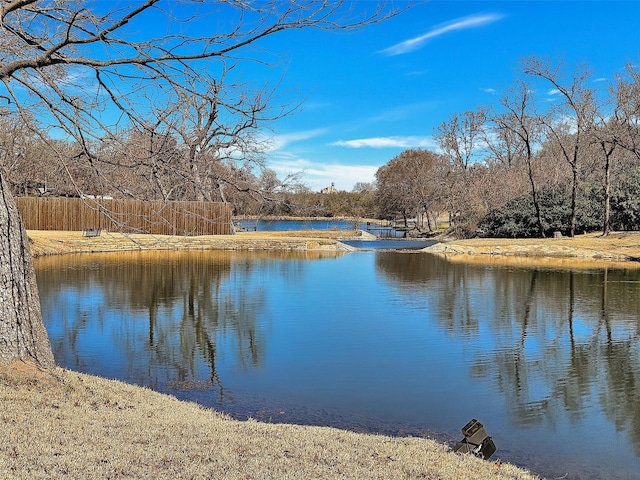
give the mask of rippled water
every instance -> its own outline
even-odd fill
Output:
[[[455,264],[428,254],[366,251],[338,255],[253,252],[158,252],[37,258],[36,266],[44,317],[58,364],[65,367],[140,384],[247,418],[338,426],[361,431],[419,435],[433,434],[451,444],[461,438],[460,429],[473,417],[481,420],[498,447],[496,457],[524,466],[550,478],[635,478],[640,456],[640,270],[501,267]]]

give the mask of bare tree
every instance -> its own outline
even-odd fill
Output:
[[[625,66],[625,74],[618,75],[610,86],[609,104],[601,105],[594,109],[594,114],[592,120],[591,139],[598,147],[603,159],[604,177],[603,187],[604,201],[603,237],[610,233],[611,225],[610,212],[612,172],[614,160],[616,156],[620,159],[625,155],[613,155],[617,151],[622,150],[634,155],[636,159],[640,159],[640,72],[632,63]],[[609,114],[612,109],[613,114]]]
[[[411,149],[402,152],[386,164],[378,169],[376,173],[376,196],[378,207],[382,213],[389,216],[399,214],[403,216],[406,227],[408,217],[416,215],[416,227],[419,231],[424,225],[425,218],[427,227],[430,231],[437,226],[436,222],[438,206],[444,203],[444,198],[439,177],[441,169],[449,167],[448,163],[442,156],[430,151],[422,149]],[[433,225],[430,221],[434,219]]]
[[[534,57],[523,60],[522,68],[524,73],[533,77],[538,77],[548,82],[561,97],[563,101],[553,109],[548,116],[542,116],[546,129],[559,147],[565,161],[570,165],[572,172],[571,215],[569,234],[572,238],[575,234],[577,217],[578,174],[581,157],[581,150],[589,127],[593,109],[593,90],[586,87],[586,81],[590,73],[586,67],[579,67],[569,77],[565,86],[563,66],[562,61],[556,64]]]
[[[471,166],[478,161],[484,161],[484,132],[486,120],[486,114],[483,109],[476,111],[467,111],[462,114],[455,114],[437,127],[436,137],[444,156],[450,162],[450,168],[446,176],[446,180],[448,192],[449,214],[450,221],[453,226],[457,224],[461,212],[471,210],[467,208],[469,199],[467,195],[472,179],[470,174]]]
[[[591,120],[592,125],[589,131],[591,142],[596,144],[603,160],[604,177],[603,182],[604,203],[603,210],[603,229],[602,236],[606,236],[610,233],[611,225],[610,215],[611,191],[611,171],[615,152],[618,146],[618,135],[619,125],[615,114],[610,118],[604,113],[602,108],[594,109],[594,114]]]
[[[502,119],[500,114],[488,114],[487,120],[493,124],[483,130],[483,142],[485,143],[489,153],[488,161],[498,164],[507,168],[518,168],[523,155],[523,146],[518,135],[509,126],[505,124],[506,119]]]
[[[175,98],[156,110],[154,116],[159,121],[148,131],[160,138],[166,136],[177,139],[183,148],[183,161],[171,166],[172,174],[180,176],[180,182],[188,192],[189,200],[210,201],[215,198],[226,199],[225,187],[231,187],[238,191],[246,191],[257,194],[258,189],[251,190],[241,176],[231,174],[240,171],[247,172],[264,169],[263,154],[268,144],[258,139],[259,127],[291,112],[285,105],[277,107],[273,99],[274,91],[265,87],[255,90],[235,79],[229,79],[234,72],[223,65],[216,79],[201,77],[192,79],[188,89],[179,91]]]
[[[376,194],[376,201],[379,211],[382,216],[390,219],[394,219],[398,216],[402,216],[405,228],[408,224],[408,218],[414,213],[416,208],[415,193],[409,180],[414,173],[410,168],[407,161],[411,153],[403,152],[377,170],[375,175],[377,187]]]
[[[440,171],[448,167],[447,161],[442,156],[428,150],[419,149],[415,150],[409,150],[401,154],[407,169],[407,175],[406,180],[411,191],[411,198],[415,201],[416,213],[416,228],[420,230],[424,225],[425,219],[428,230],[432,231],[437,227],[438,207],[444,203],[442,190],[438,177]]]
[[[625,75],[619,75],[615,81],[611,88],[615,106],[611,121],[615,124],[615,128],[611,132],[616,144],[622,148],[632,153],[640,160],[640,70],[632,64],[628,64],[625,68]]]
[[[462,114],[455,114],[451,116],[449,120],[444,122],[437,127],[437,132],[436,137],[445,156],[449,158],[456,167],[465,170],[478,158],[483,138],[483,131],[486,120],[486,114],[483,109],[476,111],[467,111]]]
[[[509,153],[509,158],[515,157],[523,159],[527,169],[532,201],[536,214],[538,233],[542,239],[545,236],[534,170],[535,154],[535,145],[541,142],[538,116],[533,108],[531,92],[529,86],[524,82],[520,82],[502,98],[501,103],[505,112],[494,117],[493,121],[503,136],[512,140],[505,146],[515,153]]]
[[[208,1],[163,2],[156,0],[117,3],[85,2],[70,0],[17,0],[0,2],[0,52],[0,96],[6,107],[21,116],[29,112],[38,120],[37,131],[45,141],[61,137],[76,149],[70,157],[75,161],[84,160],[97,179],[101,177],[101,141],[117,137],[135,127],[142,131],[158,122],[153,113],[173,98],[195,98],[193,105],[205,105],[215,95],[214,82],[222,64],[227,68],[246,62],[256,61],[261,40],[287,30],[310,29],[335,30],[361,27],[384,19],[398,12],[377,1],[368,12],[369,4],[351,4],[343,0],[311,0],[303,2],[266,1],[262,2]],[[0,217],[5,227],[0,235],[1,284],[0,289],[0,363],[21,359],[32,359],[46,366],[53,363],[50,347],[41,320],[34,273],[27,240],[5,178],[0,174]],[[211,14],[229,21],[205,25],[201,22]],[[202,76],[210,80],[202,91]],[[149,24],[158,25],[158,29],[148,29]]]

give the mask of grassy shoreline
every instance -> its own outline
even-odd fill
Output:
[[[90,478],[221,479],[394,479],[517,480],[534,480],[538,477],[514,466],[453,453],[444,445],[425,438],[361,434],[327,427],[315,427],[233,420],[215,411],[140,387],[58,368],[48,371],[39,370],[33,365],[18,362],[0,369],[0,400],[3,406],[0,417],[3,433],[0,437],[0,479]]]
[[[370,234],[361,231],[311,230],[307,231],[242,232],[232,235],[186,237],[162,235],[103,233],[98,237],[83,237],[81,232],[41,231],[27,231],[31,244],[31,252],[34,257],[59,254],[151,250],[197,250],[214,249],[237,250],[276,250],[342,252],[353,249],[341,243],[341,239],[371,238]],[[591,233],[570,238],[522,239],[489,239],[480,238],[464,240],[440,239],[440,242],[423,250],[429,253],[445,256],[455,261],[494,262],[496,258],[525,258],[533,262],[547,262],[554,259],[563,261],[567,264],[585,262],[594,262],[607,265],[624,263],[629,269],[640,265],[640,232],[614,232],[606,237]]]
[[[581,260],[590,260],[612,262],[640,262],[640,232],[614,232],[605,237],[598,233],[592,233],[580,235],[574,237],[548,238],[511,239],[497,238],[479,238],[446,242],[435,245],[429,249],[433,253],[439,253],[453,255],[466,255],[521,256],[532,258],[540,257],[553,258],[573,258]]]
[[[50,371],[43,371],[32,365],[20,362],[0,368],[0,401],[3,407],[0,417],[4,435],[0,436],[0,478],[55,478],[66,476],[73,478],[187,478],[324,479],[347,478],[388,479],[536,479],[540,477],[511,465],[484,461],[471,456],[452,453],[447,446],[426,438],[409,438],[355,433],[328,427],[315,427],[233,420],[215,411],[142,388],[116,381],[56,368]],[[87,252],[165,249],[281,249],[341,252],[340,236],[355,236],[357,232],[256,232],[224,237],[189,238],[106,234],[93,238],[82,237],[81,232],[37,232],[29,231],[34,256]],[[594,265],[600,262],[630,266],[640,265],[640,234],[614,234],[606,239],[588,235],[576,239],[511,240],[469,240],[444,243],[430,251],[456,260],[489,262],[521,260],[574,262]]]
[[[255,250],[322,251],[328,252],[349,251],[348,247],[339,242],[338,238],[346,237],[351,238],[361,234],[361,232],[351,231],[344,232],[332,231],[286,232],[244,232],[233,235],[201,236],[184,237],[180,236],[140,234],[127,234],[104,232],[98,237],[83,237],[81,232],[45,231],[30,231],[26,232],[29,236],[31,252],[34,257],[76,253],[114,252],[152,250],[174,250],[178,251],[219,249],[224,250]]]

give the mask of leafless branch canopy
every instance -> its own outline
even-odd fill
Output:
[[[278,97],[278,81],[272,84],[257,78],[246,78],[245,65],[269,67],[278,62],[278,57],[263,50],[265,38],[300,29],[349,30],[379,22],[398,13],[397,9],[382,2],[360,3],[343,0],[312,0],[303,2],[214,0],[169,2],[157,0],[110,2],[71,0],[15,0],[0,2],[0,52],[0,101],[8,112],[19,115],[41,135],[71,142],[76,152],[70,157],[86,159],[98,178],[100,166],[139,168],[143,166],[148,172],[147,181],[157,187],[160,197],[170,197],[172,186],[160,183],[161,171],[169,170],[192,186],[198,197],[210,197],[214,184],[234,183],[223,170],[231,167],[223,161],[231,159],[236,169],[252,162],[259,164],[259,156],[264,150],[259,133],[263,124],[295,110],[296,104]],[[167,155],[166,144],[177,140],[180,152]],[[133,138],[147,142],[145,148],[132,148]]]

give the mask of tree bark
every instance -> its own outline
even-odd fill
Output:
[[[530,142],[527,135],[526,143],[527,155],[528,178],[529,178],[531,188],[532,202],[533,202],[536,214],[536,218],[538,229],[538,233],[541,238],[545,238],[545,234],[544,229],[541,212],[540,204],[537,195],[537,191],[534,176],[532,165],[533,159],[533,154]]]
[[[575,237],[576,228],[577,224],[577,196],[578,178],[578,174],[577,163],[572,163],[572,174],[573,172],[571,203],[571,210],[570,231],[569,235],[571,238]]]
[[[605,141],[600,142],[605,158],[605,164],[604,197],[604,211],[603,230],[602,237],[607,236],[610,232],[610,207],[611,187],[610,189],[611,181],[611,156],[617,144],[612,143],[611,147],[607,149]]]
[[[0,228],[4,229],[0,236],[0,365],[5,365],[17,360],[25,361],[30,360],[46,368],[53,367],[55,363],[49,339],[42,320],[41,309],[33,264],[26,233],[23,227],[17,207],[3,175],[0,174]]]

